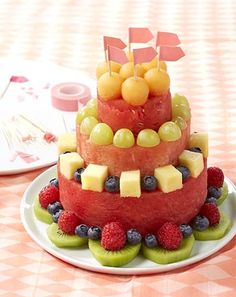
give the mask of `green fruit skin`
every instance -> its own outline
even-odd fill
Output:
[[[51,224],[53,222],[52,217],[48,212],[47,209],[42,208],[39,202],[39,198],[38,197],[35,199],[34,206],[34,213],[37,219],[44,223],[49,224]]]
[[[221,189],[221,195],[217,200],[217,206],[221,205],[226,199],[228,196],[228,186],[226,182],[225,181]]]
[[[54,223],[53,223],[48,227],[47,232],[48,237],[52,243],[54,243],[57,247],[62,248],[79,247],[86,244],[87,242],[87,238],[82,238],[76,235],[72,235],[66,234],[62,231],[59,229],[58,224]]]
[[[141,244],[133,245],[128,245],[128,244],[122,249],[118,251],[108,251],[103,248],[98,240],[92,240],[90,239],[88,243],[90,251],[98,262],[104,266],[117,267],[119,267],[129,263],[130,262],[137,256],[141,247]]]
[[[169,264],[171,263],[180,261],[185,259],[189,257],[191,253],[195,240],[193,235],[192,235],[187,238],[183,239],[183,240],[179,249],[170,251],[160,247],[150,248],[148,247],[144,244],[142,244],[142,250],[144,257],[158,264]]]
[[[219,224],[216,224],[218,225],[208,227],[207,229],[202,231],[198,231],[193,229],[193,233],[196,240],[202,241],[215,240],[223,238],[231,228],[232,227],[232,223],[230,219],[224,212],[220,212],[220,216],[221,216]]]

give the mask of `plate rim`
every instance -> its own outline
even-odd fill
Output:
[[[103,266],[99,263],[95,266],[88,263],[88,264],[81,263],[81,262],[66,255],[62,255],[60,252],[60,248],[55,247],[51,244],[52,245],[47,245],[40,241],[40,239],[33,231],[31,227],[25,214],[25,210],[30,207],[33,213],[33,204],[30,205],[26,200],[32,200],[33,203],[33,197],[29,197],[30,193],[34,187],[48,175],[54,175],[55,177],[57,165],[54,165],[43,172],[34,179],[28,186],[23,195],[20,206],[20,214],[21,220],[26,231],[31,238],[43,249],[55,257],[63,261],[72,265],[89,271],[103,273],[107,274],[122,275],[142,275],[157,274],[172,271],[181,268],[183,268],[201,261],[216,253],[218,251],[231,241],[236,234],[236,216],[232,223],[232,228],[225,237],[219,240],[217,245],[214,246],[216,247],[201,254],[198,254],[185,260],[178,262],[163,265],[159,264],[153,263],[154,267],[113,267]],[[236,187],[233,183],[229,178],[225,177],[226,183],[232,187],[234,196],[235,196],[236,192]],[[231,202],[234,203],[236,209],[236,200]],[[33,214],[33,216],[35,221],[37,224],[37,220]],[[226,199],[226,203],[230,203]],[[147,259],[144,260],[151,262]],[[93,257],[92,255],[89,256]]]

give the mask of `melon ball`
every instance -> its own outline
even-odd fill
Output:
[[[107,72],[109,72],[109,67],[108,62],[104,61],[99,63],[96,69],[96,75],[97,79],[99,79],[101,75]],[[115,62],[111,61],[110,63],[111,67],[111,71],[113,72],[117,72],[118,73],[120,71],[121,65]]]
[[[98,93],[101,98],[106,101],[110,100],[114,100],[120,98],[121,96],[121,88],[123,80],[119,73],[115,73],[117,72],[112,72],[110,76],[109,72],[105,72],[98,80],[98,84],[97,89],[98,87]]]
[[[129,77],[134,76],[134,66],[133,62],[129,62],[123,65],[122,66],[119,73],[120,73],[120,75],[124,78],[122,79],[127,79]],[[141,66],[143,65],[137,64],[136,67],[136,72],[137,76],[142,77],[143,77],[143,76],[145,72],[143,67]]]
[[[134,77],[130,77],[124,81],[122,85],[122,96],[125,101],[129,104],[133,106],[139,106],[144,105],[148,98],[149,90],[148,84],[147,83],[143,78],[139,77],[138,76],[136,80]]]
[[[149,87],[151,97],[152,96],[157,96],[161,95],[165,93],[169,90],[170,84],[170,79],[168,73],[163,70],[159,70],[159,72],[157,68],[152,68],[145,73],[144,77]]]
[[[153,68],[157,68],[158,64],[156,56],[153,60],[147,63],[142,63],[142,65],[145,71],[147,71]],[[160,65],[160,69],[165,70],[163,71],[167,71],[167,66],[165,62],[163,61],[159,61]]]

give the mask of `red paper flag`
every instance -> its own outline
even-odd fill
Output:
[[[186,55],[180,47],[178,47],[160,46],[159,59],[161,61],[176,61]]]
[[[11,82],[18,82],[16,83],[20,82],[18,83],[27,82],[28,80],[26,77],[22,76],[11,76],[10,81]]]
[[[103,37],[104,43],[104,51],[105,49],[106,51],[108,46],[112,46],[118,48],[123,49],[127,46],[126,45],[121,39],[113,37],[105,36]]]
[[[149,41],[154,37],[151,31],[147,28],[129,28],[129,43],[147,43]]]
[[[134,59],[134,64],[142,64],[140,63],[150,62],[157,54],[156,50],[152,47],[147,47],[145,48],[134,49],[133,51]]]
[[[108,59],[109,61],[113,61],[118,63],[120,64],[124,64],[128,62],[128,59],[125,52],[121,49],[115,47],[109,46],[108,47]]]
[[[172,46],[176,46],[180,44],[181,43],[177,35],[178,34],[167,32],[157,32],[156,45],[157,46],[163,45]]]

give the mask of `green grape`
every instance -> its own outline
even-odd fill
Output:
[[[189,108],[186,106],[181,104],[177,104],[172,107],[172,114],[173,118],[180,117],[181,117],[185,120],[188,121],[190,119],[191,115],[190,108]]]
[[[120,129],[115,133],[113,141],[114,146],[121,148],[128,148],[132,147],[135,143],[135,139],[133,133],[129,129],[123,128],[124,129]]]
[[[92,143],[99,145],[107,145],[112,144],[113,140],[113,132],[111,128],[108,125],[104,123],[98,123],[92,130],[90,134],[90,139]]]
[[[99,123],[97,119],[96,118],[92,116],[87,116],[89,117],[85,117],[82,121],[80,125],[80,130],[81,134],[90,135],[91,132],[94,127]]]
[[[151,129],[144,129],[140,131],[137,137],[137,145],[141,146],[142,147],[153,147],[159,144],[160,143],[160,139],[158,133],[155,131]]]
[[[177,117],[172,119],[172,121],[178,125],[181,130],[185,129],[187,127],[187,123],[186,122],[182,117],[178,116]]]
[[[177,93],[172,97],[172,107],[175,107],[173,106],[181,104],[189,108],[189,103],[186,97]]]
[[[79,124],[80,124],[85,117],[92,116],[96,118],[98,117],[97,111],[97,107],[93,106],[84,106],[77,114],[76,119],[76,123]]]
[[[159,136],[162,141],[174,141],[178,140],[181,136],[181,131],[179,127],[176,123],[170,121],[168,122],[164,122],[166,123],[162,124],[158,131]]]
[[[89,107],[93,107],[97,108],[97,98],[92,98],[94,99],[90,99],[87,103],[86,106]]]

